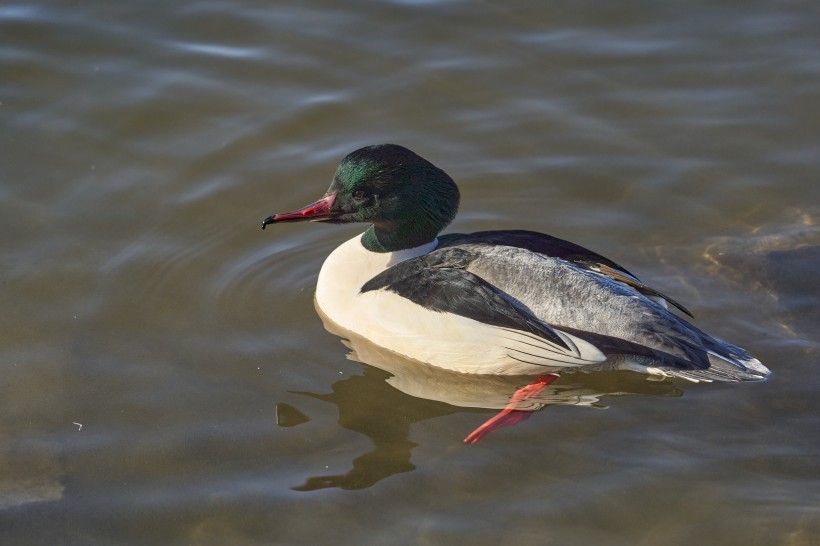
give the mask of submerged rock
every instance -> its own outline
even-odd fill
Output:
[[[756,285],[777,304],[782,325],[797,335],[815,335],[820,324],[820,239],[820,228],[813,215],[805,212],[793,211],[789,218],[777,223],[761,226],[750,236],[720,238],[705,249],[704,256],[710,262],[712,273],[748,287]]]

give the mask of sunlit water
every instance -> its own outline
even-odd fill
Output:
[[[3,312],[0,316],[0,541],[4,544],[767,544],[820,544],[820,417],[818,355],[820,245],[818,159],[820,147],[820,12],[811,3],[534,3],[526,5],[457,2],[283,3],[217,2],[14,2],[0,5],[0,277]],[[453,232],[524,227],[568,238],[609,256],[692,310],[700,327],[749,349],[775,372],[764,384],[706,385],[652,381],[630,372],[564,376],[545,391],[531,419],[467,447],[461,440],[494,412],[520,383],[494,378],[467,380],[398,362],[357,341],[349,349],[324,328],[311,299],[324,256],[361,226],[287,225],[259,231],[262,217],[308,203],[323,194],[340,157],[359,146],[380,142],[403,143],[448,171],[459,182],[464,200]]]

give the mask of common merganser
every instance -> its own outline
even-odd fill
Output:
[[[536,384],[545,385],[554,380],[556,371],[571,369],[625,368],[663,376],[674,376],[696,381],[746,381],[763,379],[771,372],[742,348],[710,336],[669,310],[668,304],[691,316],[681,304],[649,287],[617,263],[576,244],[544,234],[520,230],[438,235],[456,216],[460,195],[455,182],[442,170],[403,146],[385,144],[365,147],[348,154],[340,163],[329,189],[321,199],[299,210],[268,216],[261,225],[309,220],[330,223],[370,223],[368,229],[335,249],[320,268],[315,298],[320,311],[338,326],[365,337],[377,345],[413,359],[453,371],[476,374],[541,375]]]

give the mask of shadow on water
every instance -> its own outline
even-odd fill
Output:
[[[372,441],[374,449],[352,460],[353,468],[345,473],[309,477],[303,484],[291,488],[298,491],[309,491],[327,488],[365,489],[392,475],[411,471],[416,468],[411,462],[412,450],[418,445],[409,440],[412,424],[465,411],[487,414],[505,408],[516,391],[532,381],[533,377],[471,375],[443,370],[406,358],[374,344],[365,338],[339,328],[322,316],[327,331],[343,338],[343,343],[350,349],[347,358],[365,364],[363,374],[344,379],[333,384],[329,393],[300,392],[296,393],[337,405],[340,424],[344,428],[366,436]],[[670,381],[649,380],[644,374],[619,371],[600,371],[595,373],[575,373],[565,374],[521,405],[516,406],[517,411],[536,412],[553,405],[565,405],[606,408],[601,399],[605,397],[631,395],[677,397],[684,391]],[[280,403],[280,426],[292,426],[308,420],[296,408]]]

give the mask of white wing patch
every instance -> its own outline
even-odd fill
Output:
[[[599,363],[606,360],[606,356],[596,347],[590,343],[577,337],[559,330],[554,330],[569,348],[563,347],[530,333],[506,328],[498,328],[505,332],[501,337],[509,357],[522,362],[545,366],[568,366],[575,367]]]

